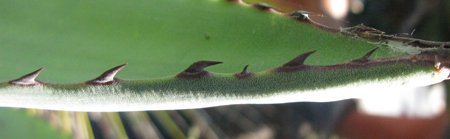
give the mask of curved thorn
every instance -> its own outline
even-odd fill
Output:
[[[198,61],[189,66],[186,70],[183,71],[185,72],[192,73],[196,73],[200,72],[205,68],[209,66],[210,66],[223,63],[224,62],[214,61]]]
[[[87,81],[88,84],[99,84],[106,83],[114,81],[114,77],[118,72],[119,71],[129,63],[124,63],[126,64],[123,64],[108,70],[103,73],[98,77],[92,80]]]
[[[307,52],[298,56],[292,60],[288,62],[281,66],[284,67],[293,67],[303,65],[305,60],[306,60],[306,58],[315,52],[316,52],[316,50],[312,50],[314,51]]]
[[[177,78],[182,78],[186,79],[195,78],[200,78],[206,76],[208,76],[210,73],[208,71],[202,70],[205,68],[209,66],[223,63],[224,62],[212,61],[197,61],[188,67],[187,69],[180,73],[175,76]]]
[[[373,49],[364,55],[362,58],[366,58],[369,59],[370,57],[379,47],[377,47]]]
[[[243,75],[248,73],[247,69],[249,65],[246,65],[243,70],[243,71],[239,73]]]
[[[234,74],[234,76],[238,78],[239,79],[243,79],[251,77],[255,74],[254,73],[248,72],[247,69],[249,65],[246,65],[243,70],[242,72]]]
[[[377,47],[373,49],[365,54],[365,55],[358,59],[352,60],[352,62],[366,62],[370,60],[370,56],[380,47]]]
[[[35,85],[39,83],[35,81],[35,79],[40,73],[44,68],[41,68],[35,71],[25,75],[15,80],[13,80],[9,81],[10,84],[19,85]]]
[[[271,6],[266,3],[260,2],[256,2],[258,3],[253,4],[254,7],[261,10],[278,9],[275,7]]]

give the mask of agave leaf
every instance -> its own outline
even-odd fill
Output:
[[[94,1],[35,1],[31,2],[19,1],[0,1],[0,62],[0,80],[5,81],[15,79],[40,67],[46,68],[37,79],[47,82],[65,83],[72,82],[81,82],[94,78],[107,69],[118,64],[129,63],[116,77],[126,79],[144,79],[169,76],[177,74],[194,62],[200,60],[214,60],[226,62],[222,65],[208,68],[211,72],[232,73],[241,72],[243,66],[250,64],[249,72],[261,71],[277,67],[299,54],[313,50],[318,51],[306,60],[306,64],[323,65],[334,64],[358,58],[374,48],[382,46],[370,57],[374,58],[403,55],[407,55],[406,51],[401,48],[396,50],[384,45],[353,37],[346,37],[340,34],[327,32],[311,25],[299,22],[274,12],[260,11],[252,7],[241,4],[222,1],[203,0],[173,1],[130,1],[124,2],[112,0]],[[1,113],[12,113],[5,111]]]
[[[109,66],[125,63],[129,64],[117,77],[127,79],[144,79],[174,75],[178,73],[194,61],[205,60],[222,61],[226,64],[209,68],[211,72],[232,73],[239,72],[244,65],[251,64],[253,71],[261,71],[271,69],[281,65],[299,54],[313,50],[318,50],[315,54],[307,59],[305,63],[311,65],[326,65],[335,64],[359,58],[374,48],[382,46],[370,57],[374,58],[405,55],[418,52],[417,47],[412,47],[402,44],[430,46],[435,51],[440,43],[428,42],[385,35],[374,29],[362,26],[344,29],[331,29],[314,23],[310,24],[303,22],[308,12],[301,11],[288,15],[275,12],[269,9],[263,10],[238,2],[204,0],[198,1],[134,1],[125,3],[120,1],[66,1],[56,2],[43,0],[30,2],[14,1],[1,1],[0,30],[0,45],[4,48],[0,54],[2,63],[0,69],[1,79],[6,80],[14,79],[37,67],[46,67],[37,80],[60,83],[85,81],[96,77]],[[375,74],[374,77],[383,76]]]

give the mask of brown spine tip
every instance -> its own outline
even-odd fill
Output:
[[[350,62],[357,63],[362,63],[370,61],[370,56],[380,47],[377,47],[373,49],[360,58],[353,60]]]
[[[315,52],[317,51],[315,50],[311,51],[305,53],[298,56],[292,60],[288,62],[281,66],[282,67],[294,67],[304,65],[304,61],[307,60],[305,59]]]
[[[260,2],[253,4],[254,7],[260,10],[266,11],[272,9],[278,9],[275,7],[271,6],[266,3]]]
[[[102,74],[98,77],[92,80],[87,81],[86,84],[95,85],[103,85],[115,83],[121,81],[120,79],[114,78],[114,77],[118,72],[119,71],[129,63],[125,63],[125,64],[118,66],[108,70]]]
[[[246,65],[243,70],[242,72],[234,74],[234,76],[240,79],[246,78],[250,77],[254,75],[254,73],[248,72],[247,69],[249,65]]]
[[[209,72],[204,70],[203,69],[209,66],[210,66],[223,63],[224,62],[212,61],[197,61],[191,65],[185,70],[176,76],[178,78],[197,78],[209,75]]]
[[[33,86],[41,84],[40,82],[35,80],[35,79],[40,73],[44,68],[41,68],[37,70],[21,77],[15,80],[12,80],[8,82],[8,83],[12,85],[27,86]]]

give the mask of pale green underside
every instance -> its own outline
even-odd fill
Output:
[[[285,73],[272,73],[262,72],[253,77],[245,79],[236,79],[233,75],[215,74],[211,76],[198,79],[183,79],[167,78],[151,80],[129,81],[113,85],[103,86],[87,86],[55,85],[31,87],[24,87],[4,85],[0,88],[0,106],[33,108],[59,110],[82,111],[126,111],[182,109],[210,107],[214,106],[236,104],[256,104],[281,103],[307,101],[334,101],[344,99],[360,97],[367,93],[376,93],[371,90],[387,87],[407,86],[418,81],[424,83],[432,79],[432,83],[439,81],[439,73],[433,67],[402,65],[396,65],[367,69],[350,69],[319,71],[308,71]],[[370,76],[378,73],[383,73],[378,76]]]

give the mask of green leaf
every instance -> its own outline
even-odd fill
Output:
[[[224,64],[207,68],[211,72],[230,73],[240,72],[245,65],[250,64],[249,71],[253,72],[262,71],[275,68],[290,60],[299,54],[313,50],[319,50],[306,60],[306,64],[323,65],[335,64],[358,58],[375,47],[383,46],[373,54],[371,58],[406,55],[405,47],[394,49],[388,46],[370,42],[354,37],[347,37],[341,34],[328,32],[317,28],[312,25],[296,21],[287,16],[272,12],[260,11],[252,7],[237,3],[227,2],[223,0],[183,0],[161,1],[154,0],[128,1],[105,0],[91,1],[52,1],[38,0],[36,1],[0,1],[0,76],[0,80],[5,81],[17,78],[41,67],[46,67],[38,79],[46,82],[63,83],[83,82],[94,78],[107,69],[120,64],[129,63],[116,77],[126,79],[145,79],[163,77],[175,75],[185,69],[192,63],[199,60],[213,60],[226,62]],[[25,131],[35,124],[22,124],[23,122],[34,123],[43,123],[38,120],[31,120],[25,117],[22,112],[9,109],[0,109],[1,127],[9,127],[1,131],[11,135],[2,135],[2,138],[24,136],[18,138],[40,138],[36,134],[53,135],[47,128],[41,128]],[[9,130],[17,127],[14,133]],[[36,133],[32,136],[24,133]],[[55,136],[41,138],[55,138],[59,135]]]
[[[311,25],[299,22],[276,13],[259,11],[255,8],[221,0],[217,1],[208,0],[188,1],[133,1],[129,2],[115,1],[56,1],[1,1],[0,30],[0,44],[3,48],[0,54],[1,66],[1,79],[6,80],[14,79],[40,67],[46,68],[37,79],[48,82],[81,82],[95,77],[108,68],[125,63],[130,64],[119,73],[118,77],[126,79],[144,79],[169,76],[177,74],[194,62],[200,60],[211,60],[224,61],[222,65],[209,68],[212,72],[232,73],[239,72],[245,65],[250,64],[249,71],[262,71],[277,67],[302,53],[313,50],[319,50],[305,62],[309,64],[324,65],[335,64],[360,57],[370,50],[378,46],[362,40],[346,37],[321,30]],[[375,52],[374,57],[383,57],[391,55],[385,47]]]
[[[81,82],[92,79],[110,67],[125,63],[130,65],[122,70],[117,77],[125,79],[144,79],[171,76],[181,72],[192,63],[199,60],[223,61],[225,64],[208,68],[209,71],[223,73],[238,73],[247,64],[251,65],[249,69],[251,72],[268,70],[279,66],[300,54],[313,50],[318,50],[304,62],[310,65],[332,65],[359,58],[369,51],[379,46],[383,46],[373,54],[371,58],[406,55],[420,52],[423,48],[412,47],[409,45],[426,45],[430,47],[430,54],[423,55],[428,61],[430,56],[439,55],[439,63],[449,50],[439,54],[437,48],[441,43],[428,42],[379,34],[377,30],[361,26],[343,29],[331,29],[306,20],[306,12],[302,11],[290,16],[272,11],[263,11],[248,5],[236,2],[206,0],[150,1],[133,1],[129,2],[100,0],[96,1],[47,1],[43,0],[30,2],[22,1],[0,1],[0,44],[3,48],[0,54],[1,65],[0,78],[6,81],[16,78],[42,66],[46,67],[37,80],[56,83]],[[386,73],[382,71],[389,71],[381,67],[381,71],[374,74],[365,74],[365,77],[387,79],[383,84],[389,85],[392,81],[411,75],[400,71]],[[331,73],[319,79],[332,82],[328,88],[338,83],[347,84],[346,79],[342,82],[333,79],[353,72],[349,71],[345,74]],[[420,67],[413,70],[409,70],[407,66],[403,71],[413,71],[422,70],[426,73],[434,72],[434,66]],[[356,77],[349,84],[360,81]],[[316,85],[327,85],[327,81]],[[444,59],[447,65],[449,59]]]

